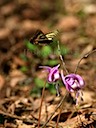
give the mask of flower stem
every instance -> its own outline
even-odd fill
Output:
[[[59,40],[58,42],[58,48],[59,56],[62,62],[64,70],[65,70],[66,74],[69,74],[67,69],[66,66],[66,65],[63,58],[61,54],[61,48],[60,50]]]
[[[56,128],[58,128],[58,125],[60,117],[64,104],[64,102],[62,102],[62,104],[60,108],[60,109],[57,120],[56,124]],[[65,96],[66,96],[66,95],[65,94]],[[64,98],[65,100],[65,97]]]
[[[39,116],[38,123],[38,128],[40,128],[40,124],[41,114],[42,107],[44,96],[45,89],[47,80],[46,81],[43,88],[42,92],[41,101],[39,112]]]
[[[42,127],[43,128],[45,128],[47,124],[52,118],[54,114],[62,104],[64,101],[67,94],[67,91],[66,93],[63,97],[60,102],[57,106],[54,111],[49,118],[44,124]]]
[[[81,58],[78,63],[75,69],[74,73],[76,74],[77,73],[77,69],[78,69],[81,61],[86,58],[91,54],[95,52],[96,52],[96,49],[95,49],[91,51],[90,51],[87,53],[82,57]]]

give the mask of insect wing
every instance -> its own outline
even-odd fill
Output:
[[[55,37],[57,36],[58,32],[58,30],[55,31],[47,34],[46,33],[46,37],[49,38],[47,39],[52,41],[54,38]]]
[[[56,37],[58,33],[58,30],[55,31],[47,34],[44,34],[41,30],[37,30],[33,37],[30,39],[30,43],[35,44],[48,44],[52,42],[54,37]]]
[[[37,30],[33,37],[30,39],[30,43],[34,44],[38,44],[41,39],[42,41],[42,39],[47,37],[44,35],[44,34],[41,30]]]

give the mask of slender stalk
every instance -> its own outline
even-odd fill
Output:
[[[41,101],[39,113],[38,126],[38,128],[40,128],[40,124],[41,114],[42,107],[44,96],[45,89],[47,80],[46,81],[43,88],[42,92]]]
[[[64,102],[67,92],[66,93],[63,97],[60,102],[57,106],[54,111],[49,118],[42,127],[43,128],[45,128],[47,124],[52,118],[54,114],[62,104]]]
[[[77,69],[78,69],[81,61],[86,58],[91,54],[95,52],[96,52],[96,49],[95,49],[91,51],[90,51],[87,53],[82,57],[81,58],[78,63],[75,69],[74,73],[76,74],[77,73]]]
[[[59,40],[58,43],[58,49],[60,60],[62,61],[63,67],[67,75],[68,74],[69,74],[67,69],[66,66],[66,65],[61,54],[61,48],[60,50]]]
[[[58,125],[60,117],[64,104],[64,102],[62,102],[62,104],[60,108],[60,109],[57,120],[56,124],[56,128],[58,128]],[[66,95],[65,94],[65,96],[66,96]]]

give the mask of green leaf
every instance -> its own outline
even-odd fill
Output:
[[[53,39],[53,41],[54,42],[50,43],[50,46],[54,49],[56,49],[58,45],[57,41],[58,43],[58,40],[57,39]]]
[[[37,48],[37,46],[33,44],[32,45],[29,41],[25,41],[25,46],[31,51],[35,51]]]
[[[32,97],[40,97],[41,95],[41,89],[37,87],[35,87],[31,90],[30,95],[32,95]]]
[[[57,60],[48,60],[46,64],[45,65],[53,66],[58,64],[60,62]]]
[[[20,54],[20,58],[25,61],[28,61],[28,59],[26,55],[24,54]]]
[[[44,57],[48,57],[52,52],[52,51],[51,47],[47,45],[47,46],[42,47],[41,52],[41,56]]]
[[[53,84],[49,84],[48,90],[53,94],[56,94],[56,90],[54,85]]]
[[[49,88],[50,84],[48,83],[46,83],[46,88]]]
[[[36,85],[38,88],[43,88],[45,83],[44,80],[37,78],[36,77],[34,81]]]
[[[64,55],[68,54],[69,50],[67,47],[63,46],[60,47],[61,51],[61,54]]]
[[[87,15],[86,14],[83,10],[81,10],[77,12],[77,16],[82,19],[86,18]]]
[[[23,66],[19,69],[23,72],[27,72],[28,70],[29,69],[25,66]]]

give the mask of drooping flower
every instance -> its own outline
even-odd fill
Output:
[[[66,88],[69,92],[76,92],[76,103],[79,96],[80,96],[82,100],[82,94],[80,90],[84,87],[85,83],[84,85],[84,80],[83,79],[80,75],[76,74],[69,74],[65,76],[63,75],[63,71],[61,71],[61,77],[64,84]]]
[[[47,70],[48,72],[48,79],[47,77],[48,82],[52,82],[50,83],[55,82],[60,78],[59,69],[57,69],[61,66],[60,65],[59,63],[58,65],[53,67],[45,66],[40,66],[38,67],[43,68]]]

